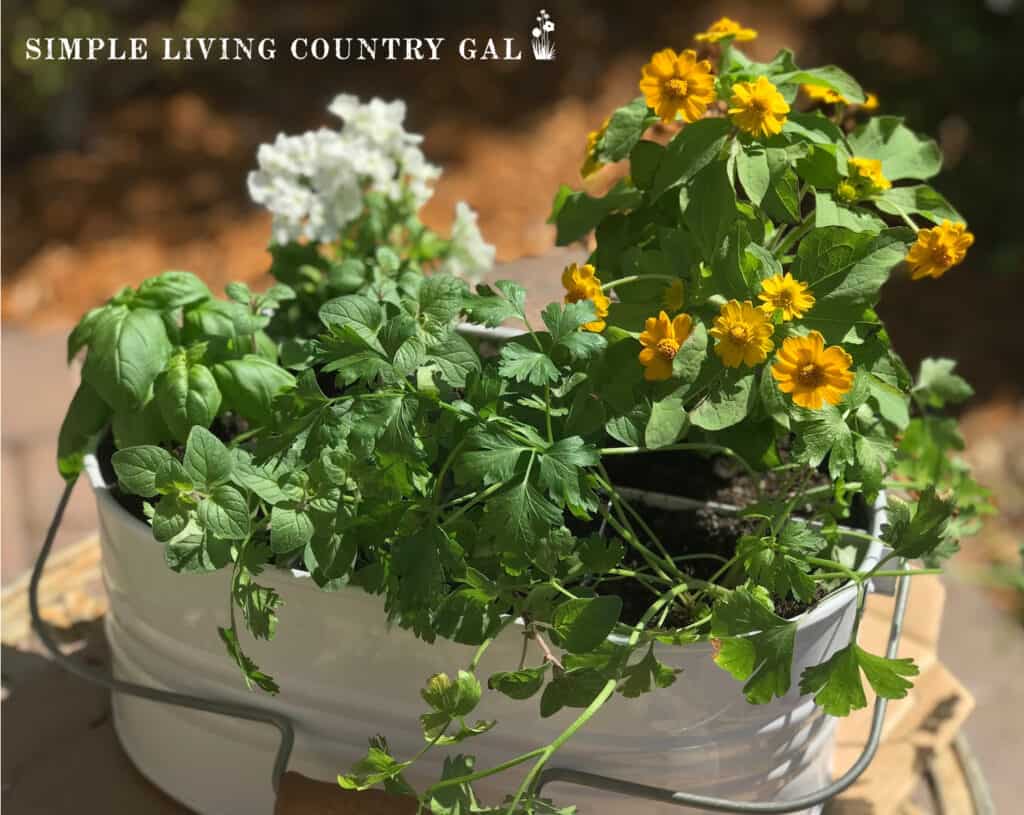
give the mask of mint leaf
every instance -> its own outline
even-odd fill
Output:
[[[232,474],[234,463],[232,456],[225,445],[204,427],[192,427],[188,438],[182,464],[195,485],[208,489],[227,480]]]
[[[273,507],[271,514],[270,533],[270,540],[273,551],[277,553],[287,553],[304,546],[312,539],[314,531],[314,524],[308,513],[300,509],[279,504]]]
[[[573,653],[586,653],[594,650],[602,645],[618,621],[622,608],[622,599],[614,595],[604,595],[592,598],[582,598],[569,600],[556,607],[552,621],[553,627],[563,647]]]
[[[437,366],[442,380],[452,387],[457,388],[464,388],[470,375],[479,373],[481,369],[480,357],[470,344],[461,336],[454,333],[450,333],[438,343],[429,348],[426,358]]]
[[[197,516],[204,529],[215,536],[229,540],[241,540],[249,534],[250,526],[250,518],[248,506],[245,498],[235,487],[223,484],[214,487],[206,498],[200,501],[197,508]]]
[[[182,532],[187,527],[191,507],[187,504],[176,494],[163,495],[155,507],[153,517],[151,521],[154,538],[159,542],[166,543]]]
[[[144,497],[154,497],[158,492],[156,478],[157,472],[166,462],[174,460],[172,455],[162,448],[151,445],[142,445],[116,451],[111,460],[120,485],[130,493]]]
[[[437,334],[446,331],[461,310],[466,287],[464,282],[450,275],[436,274],[426,278],[420,287],[418,294],[420,319],[428,332]]]
[[[851,711],[864,708],[867,702],[860,674],[862,670],[877,695],[889,699],[903,699],[913,684],[903,677],[918,675],[919,671],[911,659],[890,659],[870,654],[852,643],[833,655],[828,661],[805,669],[801,677],[800,690],[802,694],[815,694],[815,702],[821,706],[828,715],[840,717],[848,715]]]

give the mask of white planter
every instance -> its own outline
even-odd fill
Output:
[[[439,640],[431,646],[386,623],[382,599],[354,589],[325,593],[300,571],[266,570],[259,582],[275,587],[285,602],[276,638],[268,643],[243,637],[243,647],[283,688],[278,697],[248,692],[217,637],[216,627],[227,622],[229,574],[177,575],[165,566],[162,546],[152,539],[149,527],[132,516],[111,497],[94,458],[86,464],[98,504],[104,575],[111,602],[105,625],[118,678],[182,692],[265,706],[292,718],[297,737],[289,768],[328,781],[363,755],[368,736],[385,735],[398,758],[407,757],[423,746],[417,718],[425,709],[417,693],[429,675],[466,666],[473,648]],[[784,698],[758,707],[745,702],[738,684],[713,663],[710,644],[658,648],[659,660],[685,671],[672,687],[631,700],[616,696],[557,755],[553,764],[691,792],[768,802],[807,794],[826,784],[830,775],[835,722],[794,689]],[[271,815],[274,798],[269,778],[279,736],[273,728],[114,694],[114,722],[123,747],[140,770],[167,793],[205,815]],[[519,703],[487,691],[474,718],[499,719],[496,729],[461,746],[486,767],[546,743],[579,713],[565,710],[548,720],[539,719],[537,699]],[[854,616],[855,588],[847,585],[798,618],[793,684],[805,667],[822,662],[847,641]],[[580,813],[623,812],[658,815],[691,810],[558,785],[552,792],[580,805]],[[508,628],[487,652],[480,676],[518,663],[521,637]],[[486,801],[498,802],[521,778],[513,771],[482,781],[477,788]],[[438,776],[440,749],[407,774],[414,785]],[[877,507],[871,527],[877,536],[885,514]],[[872,543],[864,561],[876,563],[879,547]]]

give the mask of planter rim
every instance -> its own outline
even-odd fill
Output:
[[[86,455],[84,464],[89,481],[97,500],[106,502],[113,512],[121,516],[128,524],[137,526],[154,546],[162,546],[152,536],[151,528],[125,509],[111,494],[112,485],[106,482],[96,455],[92,453]],[[847,582],[827,594],[811,607],[797,615],[786,619],[790,622],[796,622],[799,628],[810,625],[831,615],[837,608],[848,601],[848,595],[855,592],[854,584]],[[265,576],[273,576],[290,584],[294,587],[306,591],[323,592],[312,580],[310,573],[306,570],[274,566],[266,571]],[[876,539],[869,544],[860,565],[870,567],[880,559],[881,545]],[[885,511],[886,499],[885,491],[881,490],[873,508],[873,518],[878,519],[878,513]],[[688,647],[699,646],[700,642],[690,643]],[[344,586],[339,591],[350,590],[350,586]],[[618,635],[613,634],[608,638],[614,641]],[[877,520],[871,525],[877,529]]]

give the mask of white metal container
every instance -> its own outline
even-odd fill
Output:
[[[86,463],[98,504],[104,575],[111,602],[106,627],[118,678],[177,691],[263,706],[291,717],[297,737],[289,768],[312,777],[330,781],[364,754],[368,736],[383,734],[400,760],[423,747],[417,717],[426,710],[417,693],[431,674],[465,667],[475,649],[441,640],[429,645],[386,623],[382,599],[351,587],[334,593],[322,591],[302,572],[267,569],[259,581],[276,589],[285,601],[276,637],[269,643],[243,636],[243,647],[283,688],[278,697],[248,692],[215,631],[228,620],[228,572],[183,576],[169,570],[148,526],[131,515],[111,496],[94,457]],[[784,698],[757,707],[746,702],[737,683],[713,663],[711,645],[659,646],[658,659],[684,671],[672,687],[631,700],[616,696],[553,758],[552,765],[581,769],[658,786],[744,800],[770,801],[803,796],[829,783],[835,723],[794,688],[803,668],[824,661],[847,641],[854,616],[855,588],[847,585],[798,618],[792,691]],[[205,815],[270,815],[275,802],[269,779],[279,734],[271,727],[114,694],[114,722],[123,747],[140,770],[168,794]],[[481,769],[550,742],[580,711],[564,710],[550,719],[540,719],[537,699],[519,703],[487,690],[473,718],[498,719],[496,729],[455,748],[433,751],[407,774],[413,785],[438,778],[440,757],[459,748],[476,755]],[[558,784],[551,795],[579,805],[581,813],[631,813],[657,815],[692,811]],[[488,650],[479,675],[515,668],[522,637],[509,627]],[[497,803],[516,787],[527,765],[520,771],[500,774],[476,785],[485,802]],[[885,514],[880,503],[873,514],[872,530],[877,536]],[[865,553],[866,566],[878,561],[877,542]]]

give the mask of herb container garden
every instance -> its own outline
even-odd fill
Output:
[[[256,700],[239,684],[216,633],[227,588],[225,574],[179,576],[166,569],[164,555],[149,529],[116,501],[95,457],[86,466],[99,511],[104,576],[111,602],[105,625],[118,678],[210,698],[260,704],[290,717],[296,726],[296,744],[288,767],[311,777],[330,780],[364,753],[366,732],[387,732],[390,748],[402,754],[416,751],[422,742],[417,691],[424,678],[471,659],[472,648],[454,643],[427,644],[387,623],[381,599],[350,586],[329,594],[319,590],[305,571],[276,569],[261,578],[280,593],[289,610],[272,645],[246,638],[244,648],[290,692],[285,696]],[[835,721],[795,690],[765,706],[751,706],[714,663],[711,644],[658,645],[658,660],[684,673],[676,686],[655,696],[624,701],[607,709],[558,755],[557,765],[738,800],[779,800],[806,795],[829,783]],[[114,695],[114,723],[123,747],[143,774],[167,793],[204,815],[273,813],[274,797],[269,780],[279,735],[267,726]],[[826,661],[849,638],[857,594],[850,584],[833,592],[798,618],[793,671]],[[477,748],[480,762],[496,763],[558,733],[566,724],[566,713],[543,722],[517,715],[517,704],[495,694],[480,707],[479,714],[509,723]],[[522,645],[520,632],[508,629],[491,648],[481,670],[498,669],[517,660]],[[581,807],[622,804],[616,797],[590,791],[573,797]],[[500,798],[511,779],[497,775],[489,785],[478,785],[479,794]],[[681,810],[649,802],[630,802],[630,812],[657,813]],[[863,546],[860,568],[869,570],[879,559],[880,544]],[[878,536],[886,515],[881,501],[871,517],[871,530]],[[427,764],[421,772],[436,775],[441,768]]]
[[[963,260],[972,237],[947,201],[921,182],[939,170],[938,148],[893,117],[872,116],[862,88],[835,66],[801,70],[785,50],[769,63],[754,63],[733,46],[753,33],[725,20],[700,37],[708,52],[660,50],[641,71],[641,97],[617,110],[588,141],[584,173],[628,159],[629,173],[600,198],[563,188],[550,215],[561,245],[594,235],[593,251],[561,274],[565,297],[532,318],[523,288],[510,281],[468,286],[493,258],[468,207],[458,206],[450,239],[427,230],[416,216],[436,175],[402,125],[403,105],[341,97],[332,106],[345,125],[264,145],[249,188],[273,214],[273,286],[261,294],[234,283],[223,301],[187,272],[164,273],[87,314],[68,340],[70,356],[86,349],[81,381],[58,440],[60,471],[74,479],[99,438],[108,439],[89,465],[100,507],[115,665],[123,677],[201,695],[255,698],[297,723],[295,769],[357,791],[375,787],[416,798],[428,811],[552,815],[569,811],[537,793],[543,768],[558,764],[675,788],[762,801],[805,794],[825,784],[835,717],[866,706],[865,681],[884,698],[902,698],[917,671],[912,661],[871,654],[855,641],[864,598],[874,578],[935,571],[986,508],[983,495],[947,451],[958,443],[942,408],[971,394],[949,360],[926,360],[915,379],[896,353],[875,310],[884,281],[908,268],[915,279],[939,276]],[[117,731],[142,770],[177,797],[210,813],[267,809],[272,734],[259,727],[117,698]],[[726,462],[732,474],[708,493],[691,486],[710,462]],[[693,515],[666,516],[654,492],[698,499]],[[668,143],[644,137],[659,120]]]

